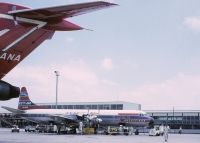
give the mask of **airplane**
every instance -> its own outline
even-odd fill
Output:
[[[3,106],[1,107],[15,114],[24,119],[37,123],[51,123],[55,124],[70,123],[77,123],[77,124],[81,121],[87,120],[93,125],[97,124],[101,126],[119,126],[119,125],[135,127],[145,127],[152,126],[154,119],[146,114],[144,111],[138,110],[97,110],[89,109],[91,110],[85,109],[52,109],[51,110],[50,105],[38,105],[32,102],[29,97],[27,91],[25,87],[22,87],[21,90],[20,96],[19,98],[18,109],[15,109],[8,107]]]
[[[69,22],[66,18],[77,16],[105,8],[116,6],[117,4],[101,1],[94,2],[79,3],[75,4],[50,7],[43,8],[31,9],[27,7],[15,4],[7,3],[0,2],[0,63],[0,100],[4,101],[13,98],[19,97],[20,92],[20,88],[12,85],[2,80],[2,78],[35,49],[44,41],[52,38],[52,37],[56,31],[69,31],[80,30],[85,29],[73,23]]]
[[[40,124],[51,124],[49,123],[56,124],[67,124],[83,122],[85,121],[85,119],[89,120],[93,125],[97,124],[101,126],[121,126],[119,125],[134,127],[148,127],[152,125],[154,121],[154,119],[146,114],[145,112],[138,110],[98,110],[78,109],[42,109],[22,110],[16,109],[4,106],[1,108],[5,109],[10,112],[23,119],[34,122]]]

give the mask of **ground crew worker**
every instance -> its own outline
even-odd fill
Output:
[[[168,134],[169,126],[164,126],[164,139],[166,143],[168,140]]]
[[[179,130],[179,134],[182,134],[182,126],[180,126]]]

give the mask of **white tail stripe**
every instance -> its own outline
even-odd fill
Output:
[[[9,15],[4,14],[0,14],[0,18],[11,19],[9,20],[18,21],[34,24],[37,24],[37,26],[33,28],[29,31],[17,39],[2,50],[3,52],[4,50],[4,52],[8,50],[18,43],[31,34],[38,29],[42,28],[43,27],[48,23],[46,22],[41,21],[30,19],[18,17],[14,17]]]
[[[1,30],[0,33],[0,37],[4,35],[5,34],[11,30],[9,29],[3,29],[5,30]]]

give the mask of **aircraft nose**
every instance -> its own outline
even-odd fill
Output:
[[[150,121],[149,122],[149,127],[152,128],[154,127],[154,118],[150,117],[149,116]]]

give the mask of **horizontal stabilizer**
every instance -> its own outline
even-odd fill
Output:
[[[4,106],[1,107],[4,109],[5,109],[10,112],[16,114],[24,114],[26,112],[22,110],[21,110],[8,107]]]
[[[76,16],[81,15],[86,13],[91,12],[116,5],[116,4],[111,3],[102,1],[99,1],[95,2],[91,2],[74,4],[59,6],[49,7],[47,8],[31,9],[17,10],[7,12],[9,13],[7,14],[12,15],[24,18],[28,18],[37,20],[48,21],[52,19],[58,19],[56,20],[67,18]]]

